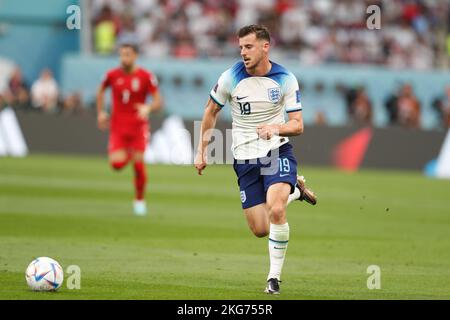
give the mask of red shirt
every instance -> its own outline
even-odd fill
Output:
[[[151,73],[139,67],[130,73],[126,73],[123,69],[119,67],[111,70],[107,73],[102,83],[103,88],[111,87],[112,101],[111,124],[111,129],[119,127],[139,127],[148,123],[148,120],[139,119],[136,107],[136,103],[145,103],[148,94],[154,95],[158,90],[158,83],[156,77]]]

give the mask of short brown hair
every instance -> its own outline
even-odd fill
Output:
[[[128,42],[125,42],[120,44],[120,48],[128,48],[126,47],[131,48],[137,55],[139,52],[139,46],[137,44]]]
[[[250,25],[242,27],[238,32],[238,37],[241,38],[253,33],[255,34],[256,38],[262,40],[267,40],[270,44],[270,34],[268,30],[265,26],[261,25],[257,25],[253,24],[254,25]]]

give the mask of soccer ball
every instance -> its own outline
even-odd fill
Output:
[[[63,281],[63,271],[59,263],[53,259],[46,257],[39,257],[31,262],[26,270],[25,277],[28,285],[31,290],[36,291],[55,291],[62,285]]]

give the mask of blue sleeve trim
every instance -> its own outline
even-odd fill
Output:
[[[210,94],[210,98],[218,105],[219,105],[219,107],[223,108],[224,106],[225,105],[220,103],[211,95],[213,94]]]
[[[302,108],[298,108],[296,109],[291,110],[287,111],[286,112],[288,113],[300,111],[302,111]]]

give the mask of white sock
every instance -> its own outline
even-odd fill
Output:
[[[269,244],[270,268],[269,274],[267,280],[271,278],[276,278],[280,281],[281,273],[288,244],[289,236],[289,226],[287,222],[285,224],[279,225],[270,223]]]
[[[295,189],[294,193],[290,194],[288,198],[287,204],[289,205],[292,201],[299,199],[300,195],[300,191],[298,187],[295,187]]]

